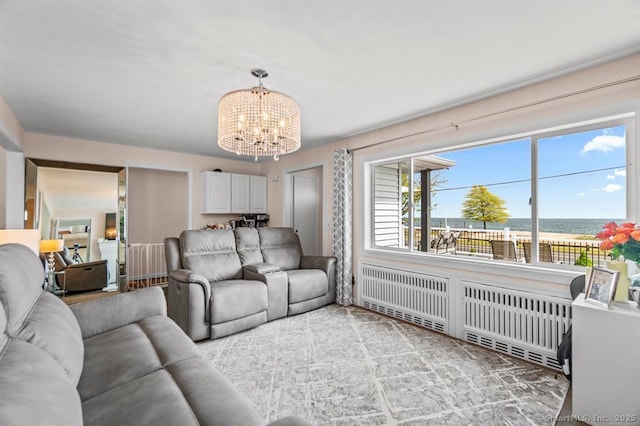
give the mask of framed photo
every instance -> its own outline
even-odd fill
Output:
[[[620,272],[599,267],[593,267],[591,272],[586,290],[585,299],[586,302],[608,309],[615,293]]]

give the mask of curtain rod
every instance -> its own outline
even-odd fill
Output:
[[[510,108],[479,116],[435,127],[405,135],[392,138],[355,148],[348,149],[348,152],[352,152],[412,137],[426,134],[453,127],[458,130],[460,124],[467,124],[486,119],[496,117],[518,111],[572,97],[606,88],[640,80],[640,75],[631,77],[568,93]]]

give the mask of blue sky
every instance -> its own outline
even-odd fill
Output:
[[[540,139],[538,155],[539,178],[571,173],[593,171],[575,175],[539,180],[539,210],[541,218],[593,218],[604,219],[625,217],[626,191],[625,174],[625,126],[609,128]],[[531,150],[528,138],[514,141],[440,154],[437,156],[456,161],[456,165],[440,175],[448,181],[443,183],[432,201],[438,205],[432,212],[432,217],[459,217],[464,197],[473,185],[486,185],[490,191],[504,199],[512,218],[530,218],[529,198],[531,191],[530,177],[531,171]],[[525,182],[495,185],[494,184],[521,180]],[[608,168],[612,170],[592,171]]]

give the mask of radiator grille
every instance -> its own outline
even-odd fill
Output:
[[[561,369],[556,359],[557,347],[571,320],[571,309],[569,300],[539,295],[474,283],[463,283],[464,307],[463,338],[473,343],[556,369]]]
[[[362,296],[362,301],[365,308],[369,309],[410,322],[439,332],[448,333],[448,280],[444,278],[363,263],[361,268]]]

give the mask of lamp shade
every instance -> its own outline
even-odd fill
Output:
[[[40,252],[47,253],[55,252],[63,250],[64,246],[64,240],[60,239],[56,240],[41,240],[40,243]]]
[[[24,229],[6,230],[2,229],[4,230],[0,230],[0,244],[14,243],[18,243],[24,245],[28,247],[36,254],[38,254],[38,243],[40,239],[40,234],[39,230],[35,229]]]

